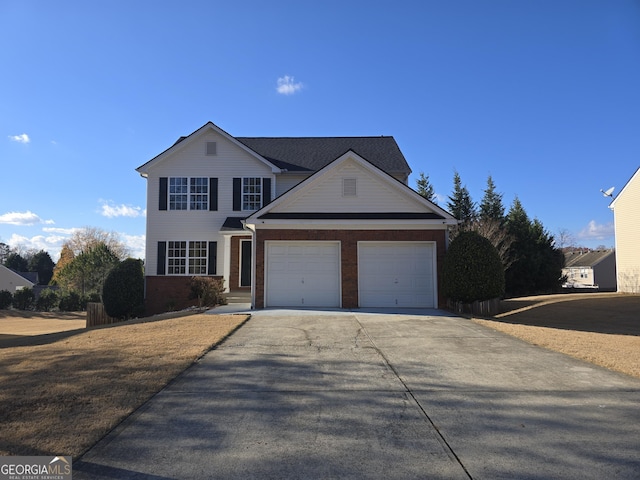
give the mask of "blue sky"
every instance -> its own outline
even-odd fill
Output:
[[[74,229],[89,226],[117,232],[135,256],[144,256],[146,184],[134,169],[210,120],[234,136],[394,136],[414,172],[411,187],[420,171],[427,173],[445,207],[456,169],[476,202],[481,200],[488,175],[492,175],[507,209],[517,194],[530,217],[540,219],[550,233],[568,230],[580,246],[613,246],[613,215],[600,191],[615,185],[617,193],[640,165],[640,2],[632,0],[565,0],[319,1],[111,1],[107,2],[0,0],[0,240],[14,247],[45,249],[57,260],[61,244]]]

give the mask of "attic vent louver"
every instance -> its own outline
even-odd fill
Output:
[[[217,143],[215,142],[206,142],[206,155],[217,155]]]
[[[357,195],[356,182],[356,178],[344,178],[343,181],[343,196],[346,197],[352,197]]]

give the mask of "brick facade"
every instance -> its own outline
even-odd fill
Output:
[[[145,302],[145,315],[151,315],[176,310],[181,310],[191,306],[197,306],[197,299],[189,299],[190,291],[190,276],[148,276],[144,278],[146,283]],[[220,275],[213,278],[222,278]]]
[[[442,230],[273,230],[257,230],[256,253],[256,275],[255,296],[256,308],[264,308],[265,260],[265,241],[272,240],[295,241],[339,241],[341,245],[341,260],[342,308],[358,308],[358,258],[357,245],[359,241],[436,241],[436,248],[438,288],[438,306],[443,307],[446,303],[440,292],[440,280],[445,251],[445,239],[446,231]]]

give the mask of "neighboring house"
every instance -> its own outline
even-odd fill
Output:
[[[623,293],[640,293],[640,169],[639,167],[610,205],[614,213],[617,280],[617,291]]]
[[[147,179],[146,302],[148,314],[186,305],[191,275],[208,275],[223,279],[227,290],[251,290],[253,308],[281,306],[333,307],[438,307],[442,301],[438,293],[438,275],[446,249],[447,229],[458,222],[448,213],[420,196],[407,185],[411,169],[392,137],[236,138],[209,122],[136,170]]]
[[[595,251],[573,251],[565,253],[565,265],[562,271],[563,276],[567,277],[566,283],[562,286],[566,288],[582,288],[597,289],[601,291],[616,291],[616,279],[615,250],[597,250]]]
[[[15,291],[25,287],[33,288],[37,281],[34,282],[26,278],[22,275],[0,264],[0,290],[5,290],[10,292],[13,294]]]

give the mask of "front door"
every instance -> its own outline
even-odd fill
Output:
[[[240,287],[251,287],[252,267],[252,244],[251,240],[240,240]]]

